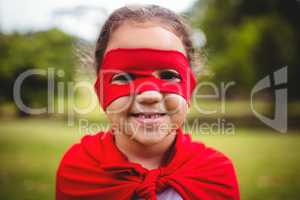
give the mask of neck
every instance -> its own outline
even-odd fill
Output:
[[[124,134],[115,134],[115,143],[118,148],[122,153],[126,155],[129,161],[140,164],[141,165],[148,170],[155,169],[161,166],[166,159],[170,156],[170,151],[176,137],[176,133],[172,133],[168,135],[160,142],[155,144],[147,145],[142,144],[128,136]]]

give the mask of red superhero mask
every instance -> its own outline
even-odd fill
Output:
[[[118,98],[124,96],[131,96],[146,91],[153,90],[165,93],[174,93],[182,96],[185,100],[189,100],[196,84],[196,79],[190,67],[188,60],[184,54],[175,50],[166,50],[143,48],[117,48],[106,53],[100,66],[96,82],[94,86],[101,105],[105,111],[109,104]],[[165,77],[155,76],[156,71],[172,70],[175,71],[180,75],[177,80],[168,79],[168,75]],[[121,84],[117,84],[111,81],[118,74],[123,74]]]

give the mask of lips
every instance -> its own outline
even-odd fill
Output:
[[[142,123],[146,123],[150,124],[153,123],[159,123],[163,118],[166,114],[167,113],[132,113],[129,115],[138,121],[138,122]]]
[[[154,119],[165,115],[165,113],[132,113],[131,115],[134,117],[136,117],[148,119]]]

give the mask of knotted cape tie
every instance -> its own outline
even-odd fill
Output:
[[[138,196],[148,200],[156,200],[156,184],[159,174],[160,176],[160,171],[157,169],[147,172],[149,173],[144,176],[144,179],[141,184],[136,190]]]

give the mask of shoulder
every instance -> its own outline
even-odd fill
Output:
[[[57,171],[57,175],[61,172],[66,168],[70,168],[71,167],[76,168],[83,164],[84,163],[86,163],[90,165],[96,165],[100,164],[98,162],[100,159],[95,160],[94,157],[98,157],[99,156],[95,154],[100,154],[100,147],[99,149],[101,137],[105,136],[106,132],[99,132],[93,135],[89,134],[84,136],[80,139],[80,141],[72,145],[67,150],[63,155],[61,160],[60,161]]]
[[[66,195],[77,194],[78,189],[83,189],[87,184],[91,184],[95,177],[100,176],[103,171],[99,166],[101,161],[101,137],[105,136],[106,133],[100,132],[93,135],[87,135],[83,136],[79,142],[72,145],[64,154],[57,169],[56,174],[56,195],[57,199],[65,199]]]
[[[209,146],[203,142],[202,143],[201,139],[194,139],[189,135],[191,134],[185,134],[185,140],[188,140],[186,147],[187,149],[188,147],[190,151],[194,152],[194,156],[200,158],[202,159],[200,160],[206,160],[207,162],[211,162],[213,161],[219,163],[231,165],[233,165],[233,163],[231,159],[228,155],[213,147]]]
[[[184,151],[191,151],[193,155],[188,161],[187,166],[189,166],[188,170],[185,170],[189,177],[194,177],[195,180],[204,180],[208,183],[215,185],[218,188],[222,189],[226,188],[227,192],[225,194],[235,198],[230,199],[239,199],[239,189],[238,182],[234,165],[232,160],[229,156],[222,152],[212,147],[208,146],[199,140],[190,139],[190,142],[184,147]],[[197,181],[194,183],[197,184]]]
[[[194,140],[192,141],[193,145],[197,146],[199,147],[197,148],[202,150],[198,151],[196,156],[195,156],[197,164],[195,165],[201,166],[200,168],[204,168],[207,170],[207,174],[209,174],[213,177],[223,177],[223,180],[233,188],[238,191],[238,182],[237,178],[236,171],[233,161],[228,155],[223,152],[212,147],[208,146],[199,140]]]
[[[214,172],[211,174],[229,176],[233,178],[234,179],[236,178],[234,165],[232,160],[229,156],[222,152],[214,148],[207,145],[199,139],[193,139],[190,134],[184,134],[182,140],[183,145],[181,145],[183,149],[181,149],[181,152],[189,152],[187,153],[180,153],[182,158],[187,159],[189,163],[191,163],[194,168],[199,170],[200,169],[205,169],[211,172]]]

